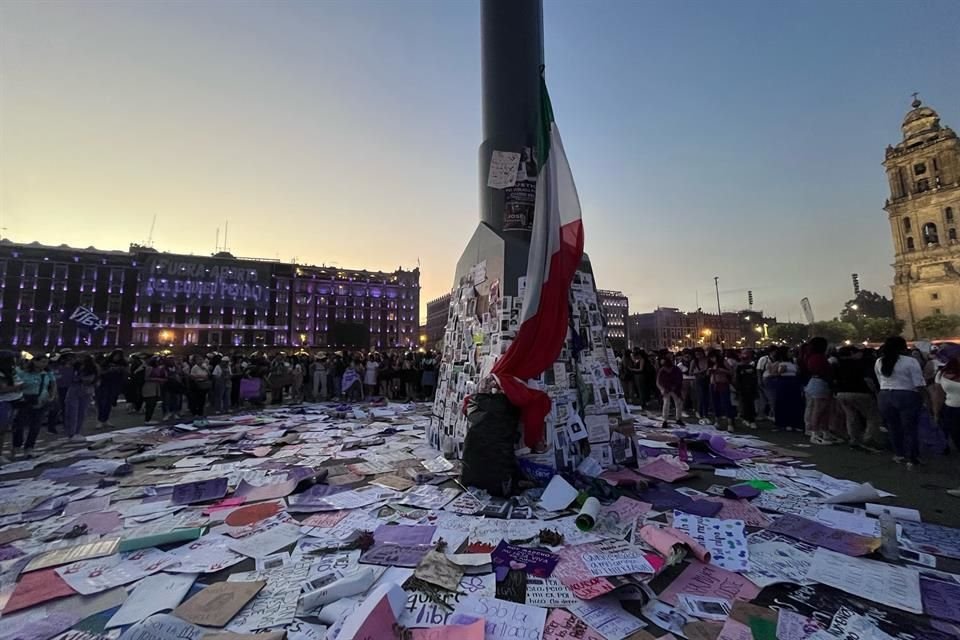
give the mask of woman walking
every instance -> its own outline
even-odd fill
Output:
[[[923,400],[921,392],[926,387],[920,363],[908,354],[906,341],[900,336],[887,338],[881,351],[881,356],[875,366],[880,388],[879,399],[880,412],[890,434],[892,445],[895,453],[894,462],[899,463],[905,462],[908,470],[912,469],[919,464],[919,449],[918,426]]]
[[[25,458],[32,458],[32,454],[41,426],[45,406],[52,401],[56,388],[54,376],[46,370],[46,359],[38,357],[26,361],[19,375],[23,385],[21,390],[23,395],[22,402],[13,424],[13,455],[20,448]]]

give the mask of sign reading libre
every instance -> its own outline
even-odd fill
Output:
[[[173,260],[161,257],[148,259],[145,266],[146,274],[141,282],[140,297],[149,301],[157,301],[161,299],[168,301],[221,300],[264,308],[269,307],[269,270],[260,265],[252,266],[236,264],[225,264],[221,261],[193,260]]]

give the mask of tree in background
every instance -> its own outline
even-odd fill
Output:
[[[857,338],[858,334],[858,329],[853,323],[841,321],[835,320],[817,322],[811,323],[808,327],[809,337],[820,336],[826,339],[830,344],[839,344],[849,340],[853,340]]]
[[[935,314],[922,319],[915,323],[915,330],[918,336],[929,339],[948,338],[956,336],[960,330],[960,316],[956,315],[942,314]]]
[[[800,344],[806,340],[808,336],[808,326],[801,323],[779,323],[768,327],[769,335],[772,340],[792,345]]]
[[[888,337],[902,334],[904,326],[904,321],[893,318],[866,318],[863,323],[858,335],[858,339],[873,342],[882,342]]]
[[[854,299],[847,301],[839,316],[838,320],[853,326],[855,330],[854,335],[844,339],[852,339],[872,341],[881,341],[892,335],[899,335],[904,327],[902,322],[895,320],[893,301],[877,293],[863,289]]]
[[[853,299],[848,301],[841,312],[839,318],[842,321],[858,325],[861,318],[893,318],[895,314],[893,302],[889,299],[877,293],[867,290],[863,290]]]

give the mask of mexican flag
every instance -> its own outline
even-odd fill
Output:
[[[526,381],[538,377],[557,360],[564,343],[568,328],[568,296],[573,277],[580,263],[584,246],[584,237],[579,200],[571,171],[554,117],[545,82],[541,77],[540,123],[536,150],[539,170],[532,233],[527,266],[527,278],[518,332],[507,352],[497,362],[492,371],[511,402],[521,410],[525,443],[531,447],[543,441],[544,420],[550,409],[550,400],[546,393],[527,386]]]

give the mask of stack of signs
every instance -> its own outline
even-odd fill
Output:
[[[572,470],[578,467],[588,455],[602,468],[630,460],[633,456],[631,439],[610,428],[619,424],[619,416],[627,416],[627,409],[612,350],[607,346],[605,325],[592,275],[577,271],[570,291],[571,329],[558,359],[535,383],[551,397],[552,407],[546,421],[547,454],[536,457],[535,462],[557,469]],[[450,456],[461,457],[468,424],[461,410],[465,396],[478,391],[499,357],[507,351],[519,328],[526,278],[518,279],[518,296],[502,296],[499,281],[487,282],[486,263],[480,263],[464,276],[451,295],[438,383],[428,435],[431,444]]]

